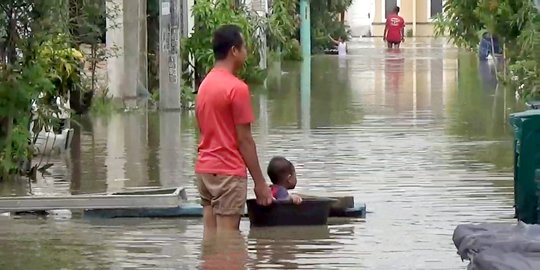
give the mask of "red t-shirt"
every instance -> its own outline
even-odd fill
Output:
[[[236,125],[241,124],[247,124],[253,122],[255,118],[253,112],[251,102],[250,93],[247,85],[228,71],[221,68],[213,68],[201,83],[196,99],[196,116],[200,132],[200,142],[198,148],[198,156],[195,168],[195,173],[207,173],[240,176],[244,177],[247,176],[245,163],[238,148]]]
[[[402,38],[401,32],[404,27],[405,27],[405,23],[404,19],[400,16],[396,14],[392,14],[387,17],[386,21],[387,33],[386,40],[390,42],[401,42]]]

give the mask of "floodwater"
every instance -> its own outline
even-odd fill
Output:
[[[387,51],[378,40],[351,41],[349,57],[341,59],[336,56],[316,56],[304,64],[272,64],[266,86],[252,87],[254,108],[258,117],[254,130],[262,163],[266,164],[273,155],[283,155],[293,160],[299,175],[298,192],[350,195],[366,203],[369,211],[366,220],[332,220],[328,227],[298,228],[250,229],[247,219],[241,222],[242,234],[223,242],[202,239],[201,219],[125,219],[103,220],[79,218],[63,211],[47,219],[0,217],[0,269],[395,269],[465,269],[452,243],[453,228],[460,223],[509,221],[513,218],[512,134],[507,122],[508,114],[523,108],[514,101],[513,95],[496,86],[488,64],[477,63],[476,56],[459,52],[442,40],[410,39],[400,51]],[[30,192],[37,195],[54,194],[61,195],[123,190],[128,187],[151,186],[186,186],[190,198],[196,199],[193,168],[197,136],[192,113],[152,113],[134,111],[103,118],[82,118],[69,156],[41,161],[55,164],[34,183],[3,184],[0,189],[4,196]]]

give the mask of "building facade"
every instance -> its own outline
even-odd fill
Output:
[[[372,0],[374,2],[374,11],[371,30],[373,36],[382,36],[384,31],[386,17],[391,13],[392,9],[396,6],[400,6],[400,14],[404,19],[406,23],[406,27],[405,31],[412,31],[413,36],[434,36],[432,19],[438,14],[442,12],[443,7],[445,0]]]

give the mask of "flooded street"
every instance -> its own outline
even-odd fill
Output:
[[[512,220],[513,214],[513,161],[512,134],[507,121],[507,114],[523,109],[514,101],[513,94],[496,87],[487,63],[478,63],[476,55],[458,52],[443,40],[410,39],[399,52],[387,51],[378,40],[366,39],[350,43],[348,58],[340,59],[336,56],[314,56],[308,64],[272,64],[266,86],[251,88],[257,121],[253,129],[264,169],[273,155],[284,155],[295,164],[298,175],[297,192],[350,195],[367,204],[368,214],[365,220],[331,220],[329,227],[250,229],[247,218],[241,221],[242,238],[225,246],[202,242],[202,219],[124,219],[102,220],[81,218],[64,213],[45,219],[0,217],[0,269],[245,269],[235,264],[246,258],[246,269],[439,269],[449,270],[466,269],[466,263],[461,261],[452,242],[453,229],[460,223]],[[198,140],[193,113],[158,113],[135,111],[105,117],[80,119],[69,157],[43,160],[55,164],[30,187],[35,195],[60,195],[119,191],[127,187],[156,186],[172,187],[185,186],[191,199],[197,199],[193,167]],[[2,196],[30,193],[27,183],[5,183],[0,186]]]

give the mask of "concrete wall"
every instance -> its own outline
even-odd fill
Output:
[[[367,0],[353,0],[351,5],[345,14],[345,23],[350,27],[351,33],[353,37],[367,36],[371,34],[371,25],[373,21],[373,17],[375,12],[375,0],[365,1]]]

